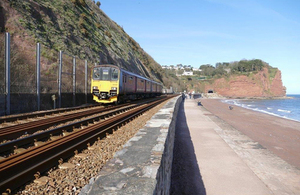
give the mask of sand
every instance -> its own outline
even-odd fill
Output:
[[[300,122],[290,120],[254,111],[240,107],[236,106],[231,110],[229,108],[229,104],[223,103],[217,99],[199,99],[204,107],[206,109],[210,112],[238,130],[255,141],[259,143],[262,147],[266,148],[285,161],[294,166],[300,169]]]

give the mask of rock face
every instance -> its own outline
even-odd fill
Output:
[[[81,59],[87,60],[92,64],[96,63],[99,64],[114,64],[127,70],[161,82],[162,81],[161,66],[149,55],[145,52],[135,40],[126,33],[122,27],[112,20],[91,0],[80,1],[50,0],[20,1],[0,0],[0,41],[4,36],[4,32],[9,32],[11,37],[12,45],[15,45],[15,49],[17,53],[27,60],[28,63],[34,64],[35,60],[26,56],[32,56],[25,52],[31,51],[35,52],[36,41],[42,44],[42,55],[46,62],[51,61],[51,56],[57,56],[57,52],[61,50],[71,56],[75,56]]]
[[[272,77],[269,72],[269,69],[265,67],[263,70],[255,74],[250,74],[249,76],[241,75],[234,75],[227,78],[223,78],[217,79],[211,84],[205,85],[205,91],[212,90],[220,95],[227,97],[237,98],[254,97],[281,97],[286,96],[286,89],[283,85],[281,78],[281,71],[277,69],[275,74]]]

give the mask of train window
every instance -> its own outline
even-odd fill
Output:
[[[112,68],[111,71],[112,71],[111,76],[112,74],[112,79],[110,80],[118,80],[118,69]]]
[[[110,68],[102,68],[103,74],[102,75],[102,79],[100,80],[110,80],[110,77],[109,72]]]
[[[142,84],[144,81],[145,80],[141,80]]]
[[[93,78],[96,79],[100,79],[102,74],[102,69],[100,68],[94,68],[93,73]]]
[[[129,77],[130,80],[133,80],[133,77]]]
[[[94,68],[93,73],[93,79],[98,80],[108,80],[106,81],[113,80],[118,80],[118,69],[109,67],[96,67],[98,68]]]

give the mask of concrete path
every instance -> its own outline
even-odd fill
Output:
[[[176,170],[177,176],[174,173],[175,180],[179,178],[179,174],[189,172],[182,169],[188,169],[193,167],[193,163],[186,165],[176,162],[176,159],[183,158],[185,162],[191,162],[195,158],[194,164],[198,164],[198,171],[195,167],[192,172],[193,178],[198,178],[195,184],[187,184],[181,187],[183,189],[174,189],[177,183],[176,181],[172,182],[172,187],[171,194],[183,193],[187,193],[191,194],[191,189],[195,189],[192,194],[225,195],[245,195],[249,194],[254,195],[264,195],[273,194],[271,190],[261,180],[221,137],[218,133],[220,127],[209,118],[210,113],[196,104],[196,102],[192,99],[186,99],[182,106],[180,108],[177,124],[178,132],[175,138],[175,152],[185,147],[181,145],[176,146],[176,142],[180,144],[187,144],[190,140],[193,153],[188,154],[188,145],[187,147],[186,154],[181,154],[186,156],[176,157],[176,154],[174,153],[175,162],[172,164],[179,169],[183,170]],[[181,177],[187,177],[182,174]]]

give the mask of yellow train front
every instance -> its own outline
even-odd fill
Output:
[[[92,75],[91,88],[93,96],[93,100],[100,103],[111,103],[116,102],[118,101],[119,87],[119,82],[120,70],[117,66],[109,65],[98,65],[100,66],[96,66],[93,68]]]
[[[122,69],[114,65],[104,64],[106,65],[101,65],[95,66],[92,72],[92,77],[91,88],[93,96],[93,100],[100,103],[114,103],[125,102],[126,100],[130,100],[139,99],[161,95],[162,91],[162,87],[161,83],[156,82],[141,76]]]

